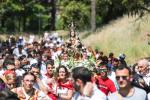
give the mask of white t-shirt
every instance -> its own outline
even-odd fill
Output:
[[[149,87],[150,85],[150,73],[146,74],[148,75],[143,76],[143,78],[145,82]]]
[[[47,73],[46,66],[45,62],[42,61],[40,72],[42,75],[43,75]]]
[[[73,95],[72,100],[107,100],[106,97],[106,95],[98,89],[96,85],[94,83],[93,86],[92,96],[90,97],[81,96],[78,92],[74,94],[74,97]]]
[[[15,71],[17,76],[24,76],[22,75],[26,72],[24,70],[20,68],[21,69],[16,69]]]
[[[1,77],[4,73],[5,72],[4,69],[1,69],[0,71],[0,75]]]
[[[108,78],[112,80],[113,81],[115,86],[118,91],[119,89],[119,87],[116,79],[116,75],[115,72],[111,71],[111,73],[109,73]]]
[[[22,54],[19,53],[19,49],[17,48],[16,48],[13,50],[13,54],[18,57],[23,56],[21,55],[26,55],[26,58],[28,54],[27,53],[23,48],[22,50]]]

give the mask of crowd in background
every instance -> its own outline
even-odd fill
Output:
[[[45,33],[41,39],[37,40],[31,35],[27,41],[22,35],[18,39],[12,35],[5,41],[1,43],[0,48],[0,100],[63,100],[136,100],[150,100],[149,94],[150,90],[150,65],[149,61],[145,59],[141,59],[134,65],[129,67],[125,60],[126,56],[125,54],[121,54],[116,57],[111,51],[107,57],[101,50],[95,49],[95,50],[90,47],[86,47],[80,40],[72,29],[70,32],[70,39],[67,41],[65,41],[55,33],[53,34]]]

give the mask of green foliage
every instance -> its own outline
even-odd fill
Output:
[[[70,21],[72,21],[76,22],[76,26],[77,25],[79,29],[83,29],[89,27],[90,19],[90,6],[88,5],[85,4],[87,3],[76,1],[78,0],[71,0],[73,1],[68,0],[68,3],[67,0],[66,1],[62,1],[61,4],[63,6],[60,16],[61,16],[61,20],[62,20],[64,24],[64,28],[67,28],[68,24],[72,22]]]
[[[0,33],[6,33],[7,31],[7,29],[5,28],[0,28]]]
[[[61,16],[57,16],[56,21],[56,30],[59,30],[64,29],[63,26],[64,22],[63,24],[63,19],[59,17]]]
[[[133,1],[127,0],[122,0],[122,4],[125,5],[126,8],[129,14],[132,15],[132,16],[137,14],[140,15],[141,18],[143,16],[145,11],[146,11],[150,12],[150,9],[148,8],[150,5],[150,1],[148,0],[131,0]]]
[[[39,4],[34,4],[32,10],[39,13],[40,12],[44,12],[46,10],[44,6]]]
[[[44,25],[48,25],[49,22],[48,21],[50,18],[51,17],[49,13],[50,13],[49,9],[52,7],[48,5],[39,0],[40,1],[36,0],[37,1],[33,0],[7,0],[0,3],[0,19],[2,19],[0,28],[1,29],[5,28],[7,31],[18,31],[16,32],[23,31],[33,31],[37,32],[40,27],[41,29],[39,30],[44,30],[46,26]],[[2,23],[3,21],[3,25]]]
[[[44,31],[46,30],[55,29],[55,23],[56,25],[56,29],[68,29],[68,24],[70,24],[73,20],[76,24],[77,28],[81,30],[88,29],[89,29],[91,20],[91,0],[1,0],[0,3],[0,30],[6,29],[4,30],[9,31],[18,31],[16,32],[25,31],[36,31],[40,30]],[[128,14],[133,16],[135,15],[139,15],[140,17],[144,15],[146,11],[150,12],[149,5],[150,7],[150,0],[96,0],[96,25],[99,26],[108,22],[111,20],[123,15],[123,14],[128,13]],[[36,26],[31,26],[34,25]]]

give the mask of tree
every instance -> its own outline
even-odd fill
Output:
[[[150,7],[149,9],[150,5],[150,0],[131,0],[133,1],[129,0],[122,0],[122,4],[126,7],[128,14],[132,16],[135,15],[139,15],[139,17],[142,17],[145,13],[150,12]]]
[[[86,0],[82,0],[84,1],[80,0],[79,1],[77,0],[63,0],[59,2],[60,12],[60,19],[58,20],[62,20],[63,26],[64,29],[68,28],[68,26],[72,21],[76,23],[78,29],[86,29],[90,27],[90,1]]]
[[[107,23],[111,20],[123,15],[124,14],[128,14],[133,16],[138,14],[141,18],[146,12],[150,12],[150,7],[149,9],[150,4],[150,0],[1,0],[0,3],[0,31],[19,32],[31,31],[32,32],[40,32],[48,30],[63,29],[68,29],[68,26],[72,21],[76,23],[77,28],[81,30],[90,29],[90,26],[92,31],[95,31],[97,25],[98,27],[103,24]]]
[[[96,29],[96,8],[95,10],[96,6],[96,0],[91,0],[91,30],[93,33]]]
[[[56,14],[56,0],[51,0],[51,8],[52,6],[51,13],[51,20],[50,23],[51,21],[50,28],[51,30],[55,30],[55,26]]]

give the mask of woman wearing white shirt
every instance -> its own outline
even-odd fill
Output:
[[[57,82],[56,91],[58,98],[57,100],[71,100],[71,99],[73,95],[73,85],[71,81],[71,80],[68,79],[69,73],[66,67],[64,66],[60,66],[59,68],[58,66],[57,73],[58,76],[57,77]]]

